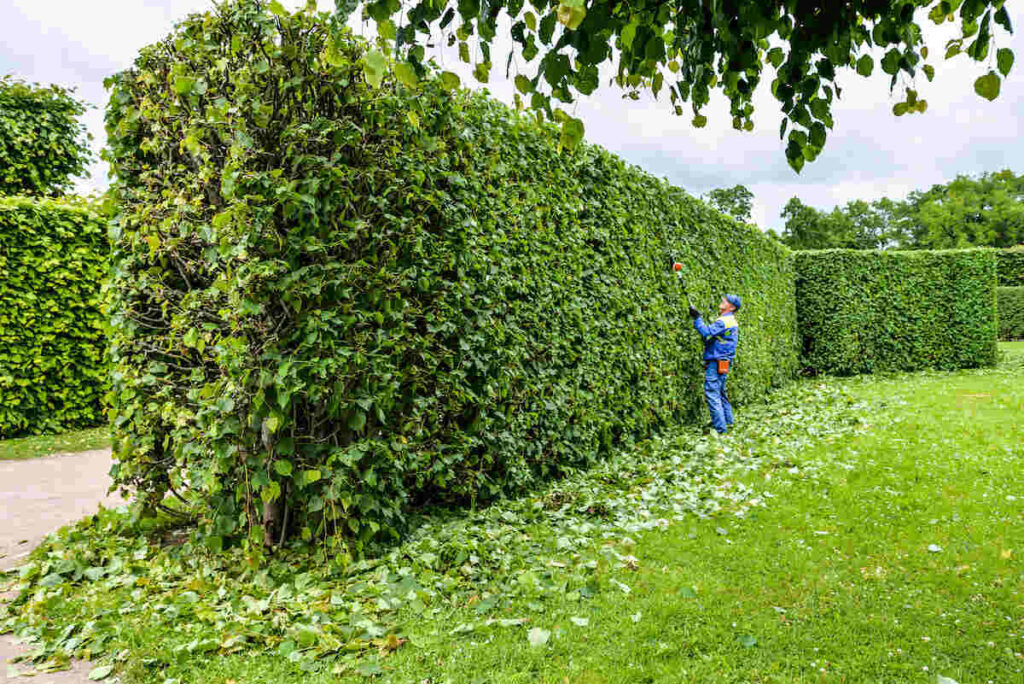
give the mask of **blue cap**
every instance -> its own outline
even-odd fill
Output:
[[[739,295],[732,294],[726,294],[724,297],[728,302],[734,306],[737,311],[742,307],[742,301]]]

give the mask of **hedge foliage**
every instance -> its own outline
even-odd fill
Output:
[[[20,195],[47,196],[58,195],[70,188],[71,179],[84,173],[90,157],[84,125],[78,119],[85,111],[85,106],[68,91],[58,86],[38,87],[5,76],[0,78],[0,195]]]
[[[670,254],[685,264],[693,298],[710,311],[724,290],[743,294],[742,345],[734,385],[736,403],[759,398],[794,375],[797,359],[792,269],[785,248],[593,145],[560,152],[556,132],[479,95],[458,91],[447,75],[414,83],[410,73],[381,73],[379,87],[360,39],[328,40],[322,16],[270,16],[248,1],[187,20],[165,41],[143,50],[133,69],[116,76],[107,118],[118,204],[113,294],[114,424],[118,446],[117,482],[158,501],[170,487],[196,502],[212,547],[240,535],[249,544],[280,537],[284,523],[305,538],[365,541],[401,531],[407,510],[417,505],[485,501],[589,464],[604,452],[701,413],[700,340],[691,329],[680,284],[667,267]]]
[[[995,305],[996,259],[994,250],[910,251],[823,250],[795,253],[799,327],[803,338],[803,365],[811,372],[845,375],[883,371],[966,368],[993,365],[997,358]]]
[[[1006,287],[1019,287],[1024,286],[1024,244],[1019,246],[1003,250],[997,251],[998,265],[998,277],[999,285]]]
[[[1024,340],[1024,286],[1019,287],[997,287],[997,307],[999,326],[999,338],[1003,340]]]
[[[100,307],[100,285],[106,274],[108,254],[105,223],[89,209],[44,199],[0,198],[0,438],[60,431],[95,426],[103,422],[101,402],[106,382],[104,317]]]

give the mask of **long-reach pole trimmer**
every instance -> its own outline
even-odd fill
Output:
[[[676,274],[681,285],[683,282],[683,265],[672,257],[671,261],[673,270]],[[684,285],[683,292],[689,307],[693,307],[691,300]]]

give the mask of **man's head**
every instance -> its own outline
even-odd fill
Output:
[[[742,301],[738,295],[730,294],[725,294],[722,299],[719,306],[720,315],[724,315],[738,311],[742,305]]]

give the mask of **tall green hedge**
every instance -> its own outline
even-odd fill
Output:
[[[999,328],[999,338],[1003,340],[1024,340],[1024,286],[1020,287],[997,287],[997,305]]]
[[[115,77],[107,121],[119,206],[113,291],[114,423],[118,448],[117,481],[157,501],[168,488],[191,490],[213,547],[240,535],[249,542],[282,538],[282,526],[306,538],[369,539],[400,531],[410,506],[485,501],[589,464],[609,450],[701,414],[700,344],[689,323],[682,288],[667,266],[670,254],[684,262],[692,296],[709,311],[724,290],[743,294],[740,356],[732,386],[737,404],[759,398],[794,375],[797,361],[792,269],[785,248],[595,146],[559,151],[558,133],[479,95],[452,89],[451,75],[398,84],[389,73],[374,87],[375,60],[357,38],[328,44],[321,17],[267,15],[250,1],[186,20],[167,40],[143,50],[134,68]]]
[[[58,195],[70,188],[72,178],[83,173],[89,160],[88,137],[79,118],[85,111],[85,106],[73,96],[71,92],[59,86],[42,87],[22,82],[4,75],[0,80],[0,195]]]
[[[803,339],[803,365],[811,372],[845,375],[883,371],[968,368],[995,364],[997,354],[995,306],[996,258],[993,250],[931,251],[896,252],[892,251],[825,250],[796,253],[796,291],[799,326]]]
[[[102,423],[101,399],[105,386],[104,344],[104,320],[100,308],[100,286],[107,269],[106,225],[90,210],[48,200],[20,198],[0,198],[0,438],[89,427]]]
[[[999,285],[1006,287],[1019,287],[1024,286],[1024,244],[1019,246],[1003,250],[997,251],[998,265],[998,277]]]

